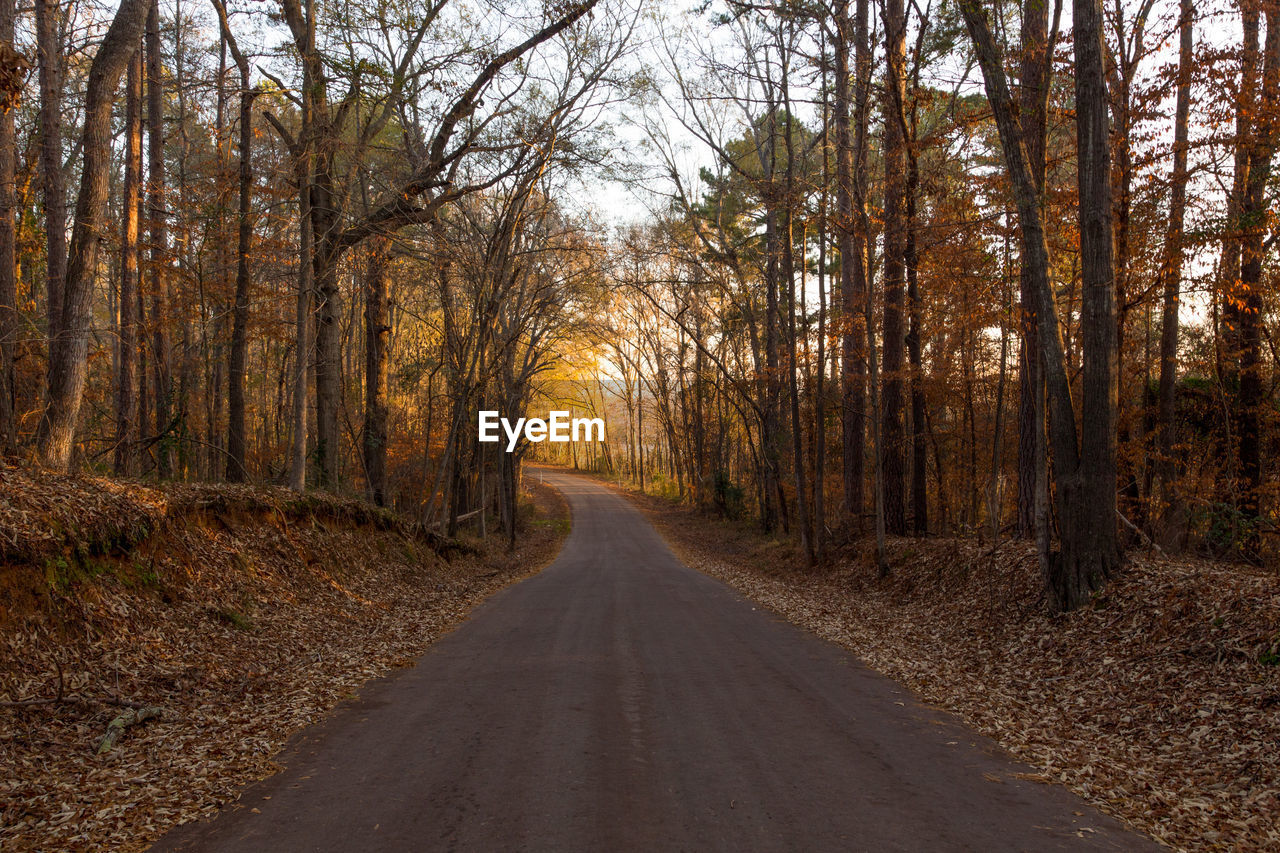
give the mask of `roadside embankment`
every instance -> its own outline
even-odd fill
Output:
[[[1280,851],[1280,606],[1280,578],[1270,571],[1193,559],[1168,559],[1134,552],[1125,568],[1089,606],[1067,615],[1050,616],[1041,595],[1035,552],[1024,543],[1007,541],[994,548],[971,539],[894,539],[888,544],[892,572],[884,579],[856,543],[839,550],[820,569],[800,570],[793,544],[739,523],[721,521],[660,499],[632,494],[683,560],[793,622],[850,649],[870,666],[915,690],[923,699],[949,710],[1039,770],[1036,779],[1065,785],[1095,805],[1176,848],[1192,850]]]
[[[37,476],[0,468],[0,717],[0,848],[7,850],[140,850],[171,825],[200,817],[238,796],[240,785],[274,773],[273,758],[291,734],[319,719],[367,680],[411,664],[435,639],[455,626],[483,598],[551,561],[568,529],[568,509],[557,493],[527,477],[517,551],[507,552],[500,541],[448,540],[359,501],[266,488],[176,485],[159,487],[97,478]],[[115,743],[99,754],[103,736],[115,728]]]

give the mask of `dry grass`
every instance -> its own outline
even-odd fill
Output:
[[[970,540],[892,540],[892,575],[881,581],[867,559],[851,548],[818,571],[796,571],[792,545],[649,498],[637,498],[685,560],[794,622],[847,647],[877,670],[906,684],[927,700],[950,710],[1040,770],[1044,780],[1063,784],[1097,806],[1175,848],[1193,850],[1280,851],[1280,583],[1274,574],[1241,566],[1133,555],[1126,568],[1088,608],[1063,616],[1050,616],[1041,598],[1034,552],[1019,542],[993,549]]]
[[[0,470],[0,601],[0,701],[79,696],[92,701],[0,708],[0,848],[6,850],[141,850],[171,825],[200,817],[238,796],[240,786],[276,772],[271,759],[293,732],[318,720],[367,680],[411,663],[485,596],[544,565],[554,555],[567,527],[567,508],[553,491],[539,488],[518,552],[488,554],[476,543],[443,559],[444,542],[357,502],[325,497],[299,498],[284,490],[182,486],[155,488],[96,479],[39,477]],[[120,709],[99,701],[113,697],[164,708],[163,718],[129,728],[115,750],[97,757],[93,746]]]

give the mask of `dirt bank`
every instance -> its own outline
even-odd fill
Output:
[[[450,542],[358,501],[246,487],[148,486],[93,478],[29,476],[9,470],[0,476],[0,701],[30,703],[0,707],[0,842],[4,850],[140,850],[169,826],[210,812],[237,795],[240,784],[274,773],[272,758],[292,733],[315,721],[368,680],[412,661],[491,592],[546,565],[568,529],[567,508],[557,494],[528,477],[518,551],[470,538]],[[134,706],[163,709],[161,717],[129,726],[115,747],[101,756],[94,751],[111,721]]]

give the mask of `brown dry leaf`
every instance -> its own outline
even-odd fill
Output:
[[[685,561],[820,636],[844,645],[874,668],[908,686],[926,701],[948,709],[1041,771],[1025,779],[1062,783],[1094,805],[1180,850],[1280,851],[1280,668],[1265,653],[1280,641],[1280,578],[1245,566],[1136,555],[1091,606],[1064,616],[1050,616],[1042,602],[1035,553],[1023,542],[1007,542],[995,549],[970,540],[890,540],[891,576],[880,581],[870,560],[850,549],[821,570],[795,571],[789,543],[768,540],[740,525],[714,521],[651,498],[637,498]]]
[[[239,796],[242,785],[278,771],[272,759],[292,732],[317,721],[369,679],[408,665],[487,595],[542,566],[557,552],[564,524],[531,523],[517,552],[493,560],[474,542],[449,543],[358,501],[243,486],[152,486],[81,477],[35,475],[0,469],[0,684],[0,701],[51,698],[61,693],[86,697],[114,696],[165,708],[165,719],[129,728],[113,752],[96,757],[92,745],[120,709],[93,703],[0,708],[0,850],[141,850],[172,825],[209,815]],[[537,515],[567,518],[567,508],[553,491],[535,486]]]

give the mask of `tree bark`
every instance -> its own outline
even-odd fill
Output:
[[[811,448],[814,472],[814,514],[815,556],[818,563],[824,559],[826,547],[826,497],[825,493],[827,444],[826,424],[827,302],[827,247],[830,140],[823,139],[820,184],[817,215],[818,225],[818,256],[817,260],[818,306],[817,362],[813,374],[814,389],[813,418],[814,439]],[[822,69],[822,90],[823,94],[821,120],[823,129],[830,127],[829,73],[830,65],[824,61]],[[701,352],[699,348],[698,380],[702,379]],[[826,51],[824,35],[821,47],[824,55]],[[699,399],[699,421],[701,421],[701,393]]]
[[[1111,161],[1101,0],[1073,0],[1073,23],[1075,37],[1079,212],[1082,287],[1081,306],[1082,355],[1080,465],[1074,477],[1069,473],[1059,476],[1059,491],[1064,492],[1064,512],[1061,517],[1063,548],[1051,582],[1059,609],[1070,610],[1086,602],[1119,565],[1120,555],[1117,534],[1117,402],[1118,385],[1116,307]],[[1075,501],[1070,493],[1080,490]]]
[[[364,295],[365,347],[365,418],[363,440],[364,463],[370,500],[378,506],[386,505],[386,475],[388,428],[387,388],[388,384],[387,350],[390,330],[388,312],[390,240],[376,237],[371,243]]]
[[[89,68],[82,138],[82,176],[68,261],[59,334],[51,341],[48,374],[48,401],[37,434],[37,449],[41,463],[60,472],[69,470],[87,369],[91,300],[97,260],[97,247],[105,225],[110,164],[111,112],[116,89],[141,37],[150,0],[123,0]]]
[[[305,492],[308,437],[308,380],[312,359],[312,345],[310,331],[312,308],[312,247],[311,224],[306,176],[309,171],[304,158],[299,165],[299,226],[300,230],[298,282],[295,319],[295,360],[293,381],[292,438],[290,461],[289,487],[297,492]]]
[[[837,206],[837,236],[840,259],[842,463],[844,506],[844,516],[860,530],[864,507],[865,413],[865,338],[861,305],[865,298],[865,279],[863,268],[865,240],[860,237],[861,217],[854,211],[855,145],[850,126],[851,103],[849,57],[851,44],[855,39],[854,25],[849,16],[849,0],[840,0],[836,7],[835,65],[836,69],[834,116],[836,135]],[[867,70],[863,55],[866,36],[867,0],[859,0],[859,38],[857,50],[858,126],[858,150],[860,155],[865,134],[866,102],[863,93]],[[858,163],[865,169],[865,156]]]
[[[902,0],[887,0],[885,13],[886,97],[883,105],[885,178],[884,203],[884,287],[882,356],[883,388],[881,398],[885,530],[890,534],[901,535],[906,533],[904,490],[905,462],[904,431],[904,340],[903,329],[906,235],[904,203],[905,141],[900,117],[904,94],[906,14]]]
[[[62,46],[58,30],[59,9],[58,0],[35,0],[36,26],[40,97],[40,165],[45,217],[48,336],[51,343],[59,337],[67,266],[66,218],[66,192],[62,156],[63,67],[62,62]]]
[[[342,393],[341,335],[341,295],[338,282],[339,254],[334,245],[338,224],[334,201],[333,171],[334,161],[332,147],[320,136],[320,147],[316,152],[316,166],[311,187],[311,201],[315,299],[315,361],[317,486],[330,489],[338,485],[341,450],[339,415]]]
[[[909,110],[904,106],[902,118],[909,134],[906,147],[907,167],[905,194],[905,235],[904,256],[907,286],[908,326],[905,342],[910,376],[911,444],[910,504],[913,534],[927,535],[929,527],[927,481],[927,449],[925,427],[926,400],[923,385],[921,296],[919,286],[916,198],[919,182],[917,118],[916,102],[918,87],[918,73],[914,73],[912,83],[912,103]]]
[[[1177,467],[1174,455],[1177,438],[1176,409],[1176,389],[1178,358],[1180,292],[1182,275],[1184,227],[1188,173],[1189,110],[1193,55],[1194,11],[1192,0],[1180,0],[1180,40],[1174,134],[1173,165],[1170,192],[1170,210],[1160,270],[1163,294],[1158,401],[1159,454],[1157,462],[1157,473],[1162,504],[1160,539],[1168,546],[1181,526],[1182,508],[1177,486]]]
[[[762,449],[765,476],[764,503],[761,513],[761,525],[765,533],[772,532],[780,521],[785,531],[788,526],[785,501],[783,497],[780,468],[781,451],[780,444],[781,423],[779,382],[781,369],[779,356],[780,316],[778,303],[779,245],[777,218],[777,199],[765,197],[765,288],[766,292],[765,343],[766,362],[764,415],[762,421]],[[770,147],[777,148],[776,113],[771,116]],[[771,185],[774,174],[774,163],[765,163]],[[765,192],[772,196],[775,190],[768,185]]]
[[[225,7],[221,0],[213,0],[224,38],[240,73],[240,129],[238,159],[239,199],[238,206],[237,267],[233,314],[233,325],[228,374],[228,415],[226,479],[231,482],[242,482],[247,478],[246,455],[246,404],[245,397],[250,291],[249,256],[252,238],[252,105],[256,93],[250,88],[250,66],[231,31]]]
[[[1083,462],[1055,299],[1048,276],[1049,258],[1041,213],[1041,200],[1029,167],[1029,160],[998,50],[979,2],[963,0],[959,7],[976,49],[1017,205],[1024,249],[1023,265],[1030,271],[1038,316],[1040,353],[1046,386],[1050,444],[1057,481],[1056,500],[1062,533],[1060,554],[1047,555],[1047,538],[1041,542],[1046,590],[1055,609],[1064,610],[1078,606],[1111,572],[1120,558],[1116,542],[1114,451],[1115,447],[1114,288],[1105,271],[1109,258],[1110,187],[1105,94],[1102,88],[1100,13],[1085,0],[1078,0],[1075,11],[1077,49],[1084,55],[1078,60],[1077,83],[1085,97],[1076,101],[1081,114],[1082,199],[1101,183],[1100,197],[1089,202],[1087,215],[1082,209],[1082,231],[1087,231],[1091,287],[1084,313],[1086,349],[1084,428],[1089,434],[1087,452],[1105,458],[1109,445],[1111,457]],[[1048,524],[1037,525],[1046,538]]]
[[[1037,455],[1044,442],[1044,422],[1037,421],[1036,412],[1043,409],[1035,401],[1044,394],[1038,346],[1038,321],[1034,286],[1029,268],[1023,263],[1020,273],[1021,342],[1019,356],[1019,393],[1018,496],[1017,531],[1020,538],[1031,538],[1035,529],[1035,494]],[[1043,192],[1046,173],[1047,100],[1051,69],[1049,60],[1052,49],[1048,37],[1048,0],[1025,0],[1022,17],[1019,117],[1032,180],[1038,192]]]
[[[146,59],[148,110],[148,155],[147,200],[150,231],[151,313],[154,427],[156,436],[162,438],[156,446],[157,472],[161,478],[172,477],[175,467],[175,441],[167,436],[173,429],[172,364],[169,323],[170,287],[164,149],[165,144],[163,79],[158,0],[152,0],[146,19]]]
[[[14,111],[20,96],[20,91],[4,92],[4,102],[0,107],[0,456],[12,456],[17,449],[16,416],[17,397],[14,359],[18,327],[17,300],[17,245],[16,218],[17,208],[15,180],[16,148]],[[0,44],[11,52],[14,39],[16,14],[14,0],[0,0]],[[26,64],[17,52],[10,57],[11,61]]]
[[[1239,470],[1241,481],[1241,512],[1248,525],[1244,545],[1246,554],[1256,555],[1263,483],[1262,436],[1263,410],[1267,403],[1262,354],[1264,297],[1263,288],[1264,239],[1266,234],[1269,208],[1266,196],[1276,145],[1276,110],[1280,95],[1280,5],[1273,0],[1265,0],[1261,5],[1266,15],[1266,33],[1262,59],[1262,84],[1257,103],[1247,105],[1256,115],[1249,141],[1248,168],[1240,222],[1243,232],[1239,289],[1243,304],[1239,319],[1239,381],[1238,402]]]
[[[114,459],[114,471],[119,476],[129,476],[135,473],[134,456],[138,436],[137,359],[139,256],[139,218],[142,171],[141,109],[142,87],[142,54],[140,45],[128,67],[126,87],[125,162],[118,311],[118,368],[116,394],[116,429]]]

